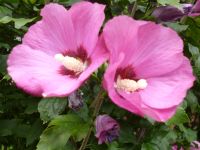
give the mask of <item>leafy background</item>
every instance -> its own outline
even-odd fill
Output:
[[[91,76],[91,78],[80,88],[79,92],[82,93],[82,98],[84,102],[84,106],[79,110],[75,111],[69,108],[67,98],[58,98],[44,99],[28,95],[16,87],[7,73],[6,68],[6,63],[7,57],[14,46],[21,42],[21,39],[29,26],[41,18],[39,14],[40,10],[45,4],[50,2],[50,0],[0,0],[0,150],[77,150],[81,145],[82,140],[85,138],[89,130],[93,130],[86,148],[92,150],[140,150],[171,150],[172,145],[178,145],[188,150],[191,142],[200,139],[200,45],[200,17],[192,18],[188,18],[183,22],[165,22],[164,25],[176,30],[184,40],[185,46],[184,54],[191,60],[196,78],[195,86],[189,91],[185,100],[178,109],[175,116],[166,123],[159,123],[155,122],[149,118],[141,118],[119,108],[111,103],[106,93],[103,93],[103,103],[101,108],[99,114],[108,114],[114,118],[119,122],[121,129],[119,138],[111,143],[100,145],[97,144],[97,140],[94,135],[96,130],[93,127],[93,122],[95,118],[93,111],[96,103],[95,98],[101,87],[101,79],[106,66],[103,66]],[[118,0],[91,0],[94,2],[98,2],[106,5],[106,18],[107,20],[117,15],[123,14],[131,16],[137,19],[150,20],[155,21],[151,14],[157,5],[172,5],[178,7],[180,6],[180,0],[140,0]],[[68,7],[79,0],[54,0],[54,1]],[[194,2],[191,0],[182,0],[181,3],[190,2]]]

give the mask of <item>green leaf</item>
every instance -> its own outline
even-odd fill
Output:
[[[149,124],[150,122],[153,126],[155,124],[155,120],[154,120],[151,118],[147,116],[144,117],[148,120]]]
[[[191,142],[197,140],[197,131],[193,131],[193,130],[189,128],[185,128],[183,125],[179,125],[180,130],[183,131],[185,137],[190,144]]]
[[[36,120],[34,124],[30,127],[30,129],[26,134],[26,146],[30,145],[31,144],[37,139],[39,138],[43,130],[42,123],[39,119],[37,120]]]
[[[27,136],[27,132],[30,131],[30,125],[26,124],[23,124],[22,121],[21,119],[21,121],[13,130],[13,135],[15,135],[19,137],[26,138]]]
[[[177,32],[182,32],[186,30],[187,30],[188,26],[189,25],[182,25],[178,23],[170,22],[165,22],[164,24],[171,28]]]
[[[198,17],[196,18],[192,18],[188,17],[186,20],[186,23],[185,24],[189,25],[188,30],[186,30],[184,34],[184,38],[188,40],[187,41],[191,43],[196,46],[200,47],[200,42],[199,44],[200,38],[200,28],[199,23],[200,25],[200,19],[198,20],[197,21]]]
[[[67,99],[65,98],[45,98],[41,100],[38,105],[38,110],[40,114],[40,117],[44,122],[45,123],[49,121],[60,114],[61,113],[63,112],[66,107],[67,103]]]
[[[200,51],[199,51],[198,47],[193,46],[192,44],[188,44],[189,50],[189,51],[194,59],[198,57],[200,55]]]
[[[6,63],[7,59],[7,55],[0,55],[0,73],[5,74],[6,72],[6,65],[7,67]]]
[[[181,107],[179,107],[176,112],[176,113],[171,119],[166,122],[166,125],[170,126],[171,125],[177,125],[182,124],[188,122],[189,122],[189,118],[187,114],[183,108]]]
[[[34,103],[29,102],[29,104],[25,110],[24,113],[27,114],[32,114],[38,112],[38,104],[36,102]]]
[[[189,91],[186,98],[188,104],[191,109],[192,112],[195,113],[193,112],[198,112],[198,108],[200,108],[198,101],[198,100],[197,96],[192,92],[194,91]]]
[[[4,16],[6,17],[0,18],[0,23],[6,24],[13,20],[13,18],[8,16]]]
[[[0,18],[0,23],[6,24],[12,21],[13,21],[16,29],[19,29],[26,25],[26,24],[31,22],[35,20],[35,18],[28,19],[22,18],[13,18],[8,16],[4,16],[6,17]]]
[[[12,16],[12,11],[6,7],[0,6],[0,18],[6,16]]]
[[[57,127],[53,127],[45,130],[42,135],[41,134],[40,140],[37,146],[37,150],[64,150],[66,142],[67,142],[70,136],[70,131],[68,134],[68,132],[64,130],[64,128],[56,126]]]
[[[159,150],[159,149],[155,144],[151,143],[143,143],[142,146],[141,150]]]
[[[131,4],[137,0],[128,0],[130,3]]]
[[[21,121],[22,120],[17,119],[13,119],[11,120],[0,120],[0,136],[6,136],[14,134],[14,130],[16,129],[18,125]]]
[[[127,123],[125,124],[120,124],[120,131],[119,142],[122,143],[134,143],[136,141],[136,137],[133,133],[134,131],[133,127],[126,128],[128,127],[126,126],[130,125]]]
[[[81,109],[76,112],[75,113],[79,116],[85,121],[89,120],[89,113],[88,115],[89,111],[88,107],[86,103],[85,102],[82,108],[79,108]]]
[[[37,0],[23,0],[25,3],[30,4],[35,4]]]
[[[69,141],[68,140],[67,144],[66,144],[64,149],[67,150],[77,150],[76,146],[74,146],[76,145],[71,142]]]
[[[36,19],[34,18],[28,19],[22,18],[18,18],[20,19],[13,19],[13,20],[15,24],[15,28],[18,29],[19,29],[24,26],[28,23],[32,22]]]
[[[83,121],[79,116],[71,114],[67,114],[69,115],[62,115],[57,117],[49,123],[48,127],[45,129],[40,138],[40,140],[37,146],[37,150],[64,150],[67,142],[70,136],[72,136],[78,141],[79,141],[85,137],[89,129],[89,124]]]
[[[180,2],[179,4],[180,0],[157,0],[159,4],[164,5],[169,5],[177,7],[180,7]]]
[[[71,135],[73,135],[73,137],[79,141],[85,137],[87,132],[89,128],[89,122],[85,123],[85,121],[81,118],[78,116],[74,114],[69,114],[67,115],[62,115],[57,117],[53,120],[50,122],[50,126],[56,126],[61,125],[65,127],[67,129],[65,130],[70,130]]]
[[[64,5],[69,6],[74,5],[72,4],[82,1],[80,0],[66,0],[68,1],[64,0],[59,0],[59,3]]]
[[[170,148],[170,143],[176,142],[175,141],[177,137],[175,132],[171,130],[168,127],[164,126],[159,127],[161,128],[156,127],[154,128],[154,132],[151,132],[152,135],[151,136],[152,138],[150,142],[151,144],[155,144],[156,147],[160,150],[169,150]]]
[[[33,142],[36,138],[36,136],[39,137],[39,135],[40,135],[42,131],[41,127],[39,127],[37,121],[32,127],[30,126],[31,125],[23,124],[21,119],[13,119],[9,120],[0,120],[0,136],[9,136],[13,135],[18,137],[25,138],[27,139],[27,143],[29,143],[29,144]]]
[[[113,142],[109,144],[108,145],[108,150],[120,150],[119,145],[117,142]]]
[[[0,49],[3,48],[7,50],[5,51],[9,51],[10,47],[11,46],[6,43],[4,43],[0,42]]]

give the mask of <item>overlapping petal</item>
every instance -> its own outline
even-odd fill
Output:
[[[16,83],[20,87],[24,90],[35,95],[40,96],[42,95],[46,97],[59,96],[64,96],[69,94],[78,88],[91,74],[93,72],[108,58],[108,55],[105,48],[102,40],[99,41],[91,58],[92,63],[88,66],[86,70],[77,78],[72,78],[69,76],[61,73],[61,68],[62,68],[61,64],[52,57],[42,51],[38,50],[34,50],[28,46],[24,45],[20,45],[14,48],[9,57],[8,62],[8,71],[12,78]]]
[[[148,116],[158,121],[165,121],[171,117],[176,111],[177,106],[181,103],[186,95],[187,90],[193,85],[194,79],[191,66],[188,59],[183,54],[183,43],[179,36],[175,32],[168,28],[149,22],[144,22],[136,21],[126,17],[120,16],[122,17],[116,17],[107,23],[103,32],[104,39],[110,55],[109,66],[104,76],[104,86],[108,92],[110,97],[115,104],[136,114],[143,116]],[[126,67],[131,65],[134,70],[128,70],[134,72],[133,74],[135,79],[144,79],[148,82],[147,88],[128,93],[115,87],[116,77],[120,74],[116,71],[120,68]],[[129,24],[127,29],[127,22],[132,22],[133,25]]]
[[[38,96],[50,97],[55,96],[64,96],[68,95],[78,88],[103,62],[107,60],[108,56],[103,39],[98,37],[99,31],[104,19],[104,6],[96,3],[94,4],[87,2],[76,3],[68,12],[63,6],[52,3],[45,6],[41,11],[42,20],[31,26],[23,39],[23,43],[15,47],[12,51],[8,59],[8,71],[12,78],[18,86],[28,92]],[[77,76],[73,77],[65,72],[65,69],[61,62],[58,61],[54,58],[55,54],[65,54],[68,52],[74,52],[78,53],[78,48],[83,47],[87,54],[86,60],[87,65],[85,70]],[[81,17],[77,14],[82,14],[82,17]],[[83,16],[86,20],[82,19]]]
[[[79,76],[79,80],[83,81],[89,77],[92,73],[93,72],[100,66],[108,59],[109,55],[107,51],[107,49],[105,45],[104,39],[100,36],[95,48],[94,49],[90,56],[90,62],[91,62],[84,72]]]
[[[186,57],[184,61],[182,64],[179,68],[174,71],[164,75],[147,79],[148,85],[148,86],[145,90],[141,90],[140,94],[142,99],[145,104],[153,108],[162,109],[168,108],[179,105],[182,101],[183,99],[186,95],[188,88],[191,88],[193,84],[194,78],[192,74],[192,68],[187,58]]]
[[[182,53],[183,49],[183,42],[176,32],[170,29],[171,28],[164,27],[160,25],[156,25],[155,23],[148,23],[148,24],[141,26],[138,31],[137,38],[137,49],[133,52],[132,56],[132,60],[131,64],[135,65],[134,66],[135,74],[140,78],[147,78],[155,76],[159,76],[170,72],[174,70],[179,67],[182,63],[184,58]]]
[[[119,58],[117,62],[110,64],[109,65],[104,75],[103,85],[104,87],[108,92],[108,94],[111,99],[114,103],[120,107],[124,108],[125,109],[129,110],[129,111],[139,115],[143,115],[142,114],[139,109],[140,102],[137,100],[139,100],[137,96],[139,95],[135,95],[134,100],[135,101],[129,101],[129,100],[122,97],[123,96],[119,94],[114,87],[115,81],[115,77],[117,69],[119,65],[122,61],[124,59],[124,55],[122,52],[120,55],[119,53]]]
[[[28,46],[24,45],[20,45],[16,47],[15,47],[9,56],[8,61],[8,70],[9,74],[16,83],[18,87],[19,87],[26,91],[38,96],[42,96],[41,95],[49,97],[50,96],[60,96],[65,95],[73,91],[79,86],[80,86],[80,80],[79,82],[75,79],[70,78],[67,76],[60,74],[59,71],[61,66],[62,65],[58,62],[52,57],[41,51],[32,49]]]
[[[72,22],[71,16],[67,10],[61,5],[55,4],[52,3],[45,6],[41,11],[42,20],[38,22],[29,28],[28,32],[25,35],[23,39],[23,44],[29,45],[31,48],[39,50],[49,54],[53,56],[58,53],[63,53],[67,51],[68,50],[75,50],[78,46],[76,41],[76,37],[73,23]]]
[[[137,51],[137,33],[139,26],[144,24],[147,22],[141,21],[136,22],[129,17],[127,16],[118,16],[120,17],[115,17],[115,18],[107,22],[106,25],[103,30],[103,33],[106,45],[109,50],[110,54],[110,60],[108,61],[118,61],[118,57],[120,53],[124,53],[126,54],[124,60],[129,61],[131,58],[132,54],[136,49]]]
[[[115,60],[117,61],[119,53],[125,53],[125,57],[120,66],[125,67],[130,64],[132,64],[134,68],[137,77],[143,78],[150,77],[157,75],[161,75],[172,71],[177,68],[182,64],[183,58],[183,53],[182,55],[183,47],[183,43],[177,34],[177,33],[172,30],[150,22],[136,21],[132,19],[125,16],[119,16],[121,17],[116,17],[107,23],[103,31],[103,33],[106,45],[108,47],[110,54],[110,60]]]
[[[81,2],[72,6],[69,12],[71,16],[75,32],[76,36],[76,41],[78,45],[82,45],[86,50],[89,56],[93,51],[93,49],[94,49],[97,42],[98,38],[99,31],[105,17],[104,13],[105,6],[100,4],[94,3],[94,4],[87,2]]]

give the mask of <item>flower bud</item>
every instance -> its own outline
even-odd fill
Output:
[[[78,92],[76,91],[72,93],[68,96],[68,104],[69,108],[71,108],[76,111],[80,109],[82,106],[83,108],[83,100],[81,94]]]
[[[96,135],[95,135],[98,139],[98,144],[101,144],[105,142],[110,142],[119,137],[119,132],[120,128],[119,125],[114,119],[107,115],[100,115],[96,118],[95,123],[96,131]]]

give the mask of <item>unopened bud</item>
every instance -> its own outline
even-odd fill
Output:
[[[68,96],[68,104],[69,108],[73,109],[73,110],[77,111],[81,108],[83,107],[83,100],[81,94],[78,92],[76,91],[74,92]]]

